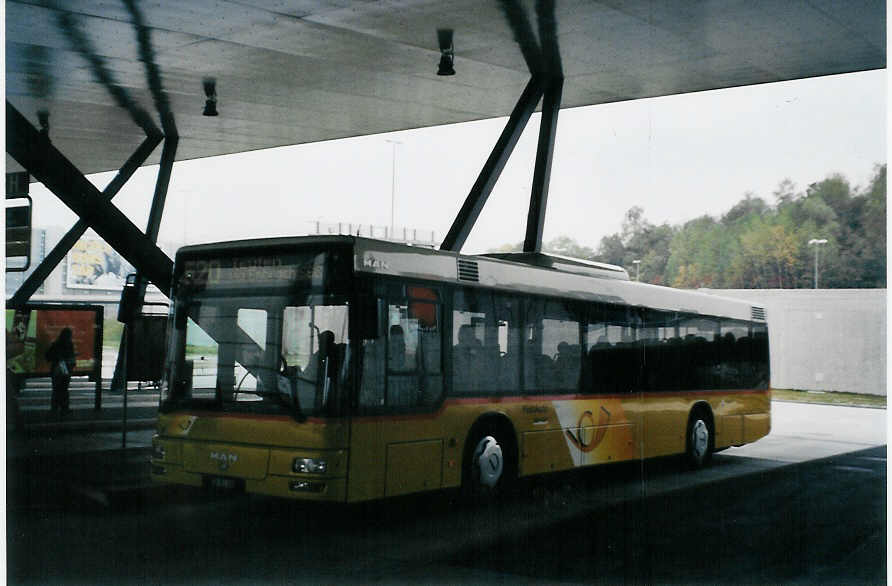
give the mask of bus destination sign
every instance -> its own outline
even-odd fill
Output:
[[[276,286],[302,284],[306,286],[321,285],[324,274],[326,255],[322,253],[309,255],[261,255],[226,257],[199,259],[188,259],[184,263],[179,284],[194,288],[219,288],[253,286]]]

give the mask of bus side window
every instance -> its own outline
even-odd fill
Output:
[[[519,390],[522,343],[522,334],[520,304],[518,299],[496,295],[494,299],[496,338],[498,347],[498,355],[495,359],[495,367],[493,371],[493,379],[497,381],[498,391],[502,393],[514,394]]]
[[[721,336],[714,342],[718,345],[717,353],[720,358],[719,384],[725,389],[741,389],[754,388],[759,385],[759,376],[756,366],[759,362],[753,355],[753,340],[749,333],[749,323],[733,320],[721,320]]]
[[[524,322],[523,339],[524,348],[523,373],[524,391],[542,391],[553,377],[553,359],[545,354],[545,348],[543,320],[544,302],[540,300],[528,300],[525,304],[526,314]]]
[[[684,358],[679,375],[679,385],[682,390],[688,390],[717,387],[714,370],[718,362],[717,345],[713,343],[719,333],[719,324],[717,319],[707,317],[682,314],[680,320],[681,345],[684,353]]]
[[[641,389],[647,391],[662,391],[676,389],[679,376],[678,371],[682,362],[680,341],[677,336],[680,326],[676,313],[649,309],[645,312],[644,322],[639,332],[639,337],[642,342],[644,357],[640,382]]]
[[[442,395],[443,388],[441,332],[439,326],[439,318],[432,321],[420,321],[418,330],[419,334],[419,373],[421,377],[420,395],[418,399],[420,405],[428,406],[436,404]],[[440,309],[439,305],[418,303],[416,307],[423,309],[426,315],[439,315]]]
[[[385,385],[383,364],[384,360],[383,343],[378,339],[364,339],[362,343],[362,370],[359,393],[359,403],[361,407],[380,407],[384,405],[384,391]]]
[[[379,315],[379,319],[367,321],[378,324],[378,330],[375,337],[371,337],[372,332],[368,331],[364,333],[369,337],[361,340],[361,372],[359,384],[359,406],[365,408],[379,408],[384,406],[385,390],[385,376],[386,342],[382,334],[382,322],[380,315],[383,302],[379,299],[374,307]],[[371,310],[371,303],[367,309]]]
[[[460,393],[466,393],[480,390],[483,367],[484,354],[482,342],[478,336],[473,319],[483,319],[470,314],[456,312],[454,316],[454,328],[456,343],[453,347],[453,378],[456,391]],[[465,320],[471,320],[464,323]]]
[[[639,338],[640,320],[628,307],[600,305],[590,311],[585,333],[588,351],[583,372],[583,388],[590,392],[607,393],[628,393],[638,389],[642,359]]]
[[[452,348],[453,391],[458,394],[466,394],[495,391],[498,384],[498,378],[494,370],[499,353],[498,340],[498,333],[493,317],[491,294],[468,290],[459,290],[455,292],[453,313]]]
[[[442,391],[441,354],[439,323],[439,306],[426,300],[433,296],[433,292],[419,300],[411,300],[407,303],[391,304],[389,308],[388,360],[387,405],[411,407],[433,405],[438,401]],[[430,289],[418,287],[408,287],[409,295],[421,295]]]
[[[588,313],[588,318],[585,330],[585,335],[587,354],[583,361],[583,371],[582,392],[602,392],[607,365],[607,358],[610,345],[607,334],[607,325],[604,321],[603,313],[600,307],[596,305],[591,307]]]
[[[362,374],[359,391],[359,406],[367,408],[380,408],[384,407],[396,409],[429,406],[437,403],[442,393],[441,350],[439,325],[440,305],[435,302],[438,298],[436,292],[428,288],[408,287],[410,297],[414,294],[420,299],[381,301],[379,311],[384,311],[385,317],[379,321],[378,337],[362,341]]]
[[[406,304],[391,302],[388,307],[387,334],[387,377],[386,404],[390,407],[408,407],[413,406],[417,403],[418,381],[417,375],[418,335],[417,320],[413,323],[408,317],[408,310]]]
[[[581,354],[580,323],[571,307],[562,302],[548,301],[546,305],[545,315],[542,320],[543,336],[543,352],[545,356],[551,357],[552,361],[549,365],[551,376],[547,378],[541,378],[543,388],[551,390],[577,390],[579,386]]]
[[[766,324],[752,324],[751,329],[751,335],[747,341],[745,354],[748,358],[748,362],[751,366],[751,380],[749,381],[751,388],[764,389],[769,388],[769,365],[770,361],[769,352],[769,344],[768,333]]]

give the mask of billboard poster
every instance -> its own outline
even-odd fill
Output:
[[[7,369],[18,374],[34,376],[49,376],[51,367],[45,357],[45,353],[64,328],[71,328],[76,362],[72,375],[94,375],[102,357],[97,355],[101,350],[102,307],[59,307],[28,307],[21,309],[6,309]]]
[[[17,374],[33,372],[35,368],[36,348],[36,310],[24,309],[7,309],[6,314],[6,347],[7,369]]]
[[[67,254],[67,273],[66,286],[72,288],[102,290],[121,290],[129,273],[135,272],[132,266],[117,252],[101,239],[88,237],[79,239]]]

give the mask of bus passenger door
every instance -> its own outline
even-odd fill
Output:
[[[353,502],[380,498],[384,496],[384,475],[385,471],[384,462],[385,455],[381,441],[381,423],[379,419],[374,417],[354,417],[351,422],[348,482],[348,501]]]
[[[442,484],[443,464],[443,435],[436,424],[437,420],[431,412],[439,402],[442,394],[442,365],[439,317],[441,313],[436,291],[429,288],[409,286],[399,290],[399,297],[378,301],[379,315],[377,337],[362,340],[362,358],[358,388],[357,415],[354,419],[351,443],[351,487],[363,485],[356,493],[372,497],[393,496],[440,488]]]

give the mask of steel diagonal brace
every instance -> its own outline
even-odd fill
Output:
[[[533,178],[525,239],[523,248],[524,252],[541,252],[542,242],[558,116],[562,95],[563,77],[554,0],[537,0],[536,8],[542,57],[542,62],[550,77],[544,94],[536,159]]]
[[[531,25],[525,9],[517,0],[500,0],[499,5],[506,18],[507,22],[520,49],[529,71],[534,75],[542,72],[545,68],[546,64],[543,58],[543,54]]]
[[[540,251],[541,245],[557,122],[562,93],[563,77],[554,0],[536,0],[539,35],[538,43],[524,8],[518,0],[500,0],[500,6],[519,46],[532,77],[509,118],[505,128],[441,246],[442,250],[460,251],[465,242],[524,128],[540,99],[544,96],[543,110],[524,246],[524,251]]]
[[[155,190],[146,230],[146,235],[153,243],[157,243],[162,218],[178,141],[178,135],[168,135],[164,141]],[[139,270],[137,279],[138,295],[138,305],[141,306],[144,300],[146,283],[142,277],[146,276],[145,271]]]
[[[545,214],[547,203],[557,124],[562,92],[563,78],[551,78],[544,94],[536,161],[534,171],[527,222],[526,234],[523,248],[524,252],[541,252]]]
[[[90,227],[160,289],[165,295],[169,294],[172,275],[172,261],[92,184],[86,178],[75,166],[44,137],[7,101],[6,106],[6,148],[8,153],[70,208]]]
[[[545,79],[539,75],[533,75],[514,108],[498,140],[444,240],[441,245],[441,250],[460,251],[466,240],[526,125],[543,94],[545,87]]]
[[[16,306],[25,304],[61,261],[71,248],[89,227],[86,221],[80,219],[60,240],[24,282],[8,302],[8,306]],[[147,137],[133,155],[129,158],[115,177],[102,192],[103,197],[110,201],[120,190],[133,174],[145,161],[162,139],[162,135],[158,134]]]

